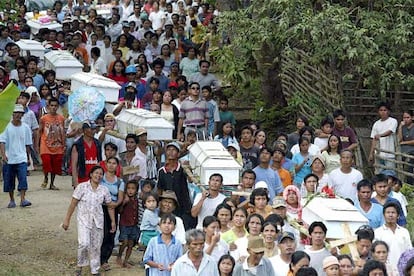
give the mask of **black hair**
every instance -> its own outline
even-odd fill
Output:
[[[307,141],[310,145],[311,141],[308,137],[300,136],[298,142],[299,147],[300,145],[301,144],[305,141]]]
[[[270,225],[274,227],[276,233],[280,233],[281,232],[281,228],[280,227],[279,228],[277,224],[272,221],[269,221],[265,220],[265,221],[262,225],[262,232],[266,226]]]
[[[371,253],[375,253],[375,249],[378,245],[382,245],[385,246],[385,247],[388,253],[389,251],[389,247],[387,243],[381,240],[376,240],[376,241],[372,243],[371,248]]]
[[[384,182],[387,183],[388,181],[388,177],[384,174],[378,174],[376,175],[375,175],[372,179],[374,186],[378,183],[380,182]]]
[[[219,177],[220,178],[220,182],[223,183],[223,176],[219,173],[212,173],[214,174],[210,175],[209,180],[213,179],[211,178],[214,177]]]
[[[327,230],[328,230],[326,226],[323,222],[319,221],[316,221],[312,223],[311,224],[308,229],[309,235],[310,233],[311,235],[316,227],[320,227],[324,233],[326,237]]]
[[[270,214],[266,217],[265,222],[270,222],[277,225],[281,225],[279,226],[282,227],[284,226],[284,219],[280,216],[276,214]],[[278,232],[280,232],[283,230],[278,228],[277,227]]]
[[[243,178],[245,174],[252,174],[254,175],[254,179],[256,179],[256,173],[251,169],[247,169],[243,171],[241,177]]]
[[[233,129],[233,127],[232,122],[227,120],[223,120],[225,121],[220,122],[219,126],[217,130],[219,138],[223,138],[224,137],[223,128],[226,124],[231,124]],[[234,138],[233,131],[231,131],[228,135],[233,138]]]
[[[369,187],[372,192],[373,190],[373,184],[371,180],[367,179],[364,179],[360,180],[357,184],[357,191],[360,191],[362,187]]]
[[[337,258],[339,262],[344,259],[348,259],[350,262],[353,268],[355,265],[353,259],[351,258],[352,257],[346,254],[342,254],[342,255],[337,256]]]
[[[233,271],[235,264],[235,260],[231,255],[227,254],[221,256],[218,262],[218,269],[220,272],[220,265],[223,260],[230,260],[232,264],[232,268],[229,274],[230,275],[234,274],[233,273]]]
[[[316,270],[312,267],[303,267],[301,268],[297,271],[296,276],[318,276],[318,274]]]
[[[385,214],[386,209],[392,207],[394,207],[396,209],[398,216],[402,214],[401,209],[398,203],[396,202],[388,202],[383,205],[383,214]]]
[[[290,261],[289,268],[291,272],[292,270],[292,266],[296,265],[299,261],[305,258],[307,258],[310,262],[310,257],[306,252],[302,251],[295,251],[291,256],[291,263]]]
[[[227,103],[229,102],[228,98],[226,97],[228,96],[222,95],[220,98],[220,102],[223,101]]]
[[[381,262],[374,260],[371,259],[366,262],[361,273],[361,275],[369,275],[370,272],[376,269],[378,269],[382,270],[383,274],[386,276],[388,275],[387,272],[385,264]]]
[[[389,111],[391,111],[391,104],[387,101],[382,101],[377,104],[377,109],[381,109],[379,108],[384,107]]]
[[[316,174],[312,173],[309,174],[304,177],[304,182],[303,180],[304,184],[308,178],[312,177],[316,178],[316,179],[319,184],[319,178]]]
[[[254,133],[252,128],[248,125],[243,126],[240,130],[240,132],[243,132],[243,130],[249,130],[249,132],[250,130],[252,137]]]
[[[102,56],[101,55],[101,53],[100,48],[96,47],[92,47],[90,51],[91,51],[91,54],[93,54],[98,57]]]
[[[154,69],[156,65],[158,65],[162,67],[162,69],[165,65],[165,63],[163,59],[159,58],[158,58],[154,60],[152,64],[152,66]]]
[[[230,213],[230,221],[232,218],[232,210],[230,206],[225,203],[221,203],[218,205],[217,206],[213,215],[214,217],[218,217],[218,214],[221,209],[225,209],[229,211]]]
[[[142,200],[144,207],[145,205],[145,204],[148,199],[148,198],[153,197],[156,201],[158,205],[159,199],[158,194],[156,192],[152,191],[150,192],[144,193],[143,196],[143,200]]]
[[[329,144],[330,141],[332,137],[336,137],[338,140],[337,154],[338,152],[339,154],[342,150],[342,143],[341,138],[337,135],[335,134],[331,134],[328,139],[328,147],[326,151],[329,153],[331,152],[331,148]]]
[[[47,102],[48,102],[49,106],[52,102],[56,102],[59,103],[59,100],[58,99],[54,97],[50,97]]]
[[[101,166],[97,165],[96,165],[92,167],[90,171],[88,176],[89,176],[90,179],[91,177],[91,176],[95,171],[100,169],[100,171],[101,169],[103,173],[104,172],[103,168]]]
[[[200,89],[203,90],[207,90],[211,95],[212,91],[211,86],[204,86]]]
[[[299,118],[300,119],[303,121],[303,122],[305,126],[309,126],[309,121],[307,117],[303,115],[298,115],[297,119],[294,121],[297,122]]]
[[[203,223],[202,221],[203,228],[206,228],[211,224],[215,222],[217,222],[219,225],[220,227],[220,222],[217,217],[213,216],[207,216],[203,219]]]
[[[112,159],[116,161],[117,165],[119,165],[119,159],[117,157],[113,156],[109,157],[105,160],[107,161],[112,160]]]
[[[265,145],[264,147],[262,147],[259,151],[259,155],[262,154],[263,151],[267,151],[270,155],[271,157],[273,154],[273,150],[271,150],[271,149],[266,147]]]
[[[233,213],[233,215],[238,211],[242,211],[246,218],[248,217],[248,215],[247,210],[243,207],[237,207]]]
[[[253,190],[250,196],[250,204],[254,205],[255,198],[258,196],[265,196],[267,200],[268,203],[269,201],[269,197],[268,192],[264,189],[266,188],[257,188]]]
[[[331,116],[327,115],[329,116],[327,116],[321,120],[320,127],[322,127],[327,124],[328,124],[332,127],[334,126],[334,122]]]
[[[159,85],[160,83],[159,79],[155,77],[151,77],[149,81],[150,84],[154,82]]]
[[[207,60],[200,60],[199,63],[200,68],[203,63],[207,63],[208,65],[209,66],[210,66],[210,62]]]
[[[108,146],[117,152],[118,150],[118,146],[115,144],[111,142],[106,143],[104,146],[104,148],[105,150]]]
[[[264,221],[264,219],[260,214],[254,213],[248,216],[246,221],[245,228],[248,233],[250,233],[250,230],[248,225],[251,220],[253,217],[257,217],[260,221],[261,225],[261,229],[260,232],[262,232]]]
[[[20,97],[23,97],[29,100],[31,97],[29,93],[25,92],[21,92],[20,95]]]
[[[357,236],[357,240],[359,241],[363,239],[365,240],[369,240],[371,243],[373,240],[375,235],[373,230],[365,229],[361,229],[356,232]]]
[[[162,214],[160,217],[160,218],[159,222],[160,224],[168,221],[168,220],[174,224],[175,226],[177,223],[176,216],[174,214],[170,213],[168,214]]]
[[[345,119],[346,117],[346,115],[344,111],[340,109],[338,109],[333,112],[333,117],[336,118],[340,116],[344,117]]]
[[[125,192],[126,192],[128,184],[133,184],[136,188],[138,191],[138,181],[134,179],[130,179],[132,180],[128,180],[125,185]]]
[[[410,276],[411,274],[410,275],[411,270],[414,265],[414,257],[413,257],[411,258],[410,258],[404,268],[404,272],[403,270],[404,276]]]
[[[128,133],[130,134],[127,134],[125,138],[125,142],[127,142],[127,140],[131,138],[134,139],[135,143],[138,143],[138,139],[136,135],[132,133]]]
[[[312,127],[305,125],[304,127],[300,129],[299,134],[300,137],[302,137],[305,132],[309,132],[311,135],[310,143],[311,142],[313,142],[314,136],[314,131]]]

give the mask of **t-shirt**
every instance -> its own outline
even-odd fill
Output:
[[[350,127],[346,127],[342,130],[340,130],[334,127],[332,133],[333,134],[339,136],[342,144],[342,149],[348,148],[351,144],[357,143],[357,139],[355,133]]]
[[[219,113],[220,117],[220,121],[223,122],[231,122],[233,126],[236,124],[236,119],[235,121],[234,114],[230,111],[220,111]]]
[[[242,156],[243,160],[243,168],[244,170],[248,169],[252,169],[256,167],[258,164],[259,150],[260,152],[259,148],[253,145],[252,147],[248,148],[243,147],[241,144],[239,144],[240,148],[240,152]]]
[[[56,115],[46,114],[40,118],[40,123],[43,127],[42,132],[40,139],[40,154],[64,154],[65,150],[65,143],[66,135],[64,127],[65,118],[61,115],[57,114]]]
[[[293,182],[294,182],[296,186],[300,186],[302,183],[305,176],[311,173],[311,163],[312,157],[313,156],[309,155],[309,159],[297,173],[295,174]],[[295,165],[301,164],[304,160],[304,158],[301,153],[298,153],[293,156],[292,161]]]
[[[374,229],[378,228],[379,227],[384,224],[383,210],[382,206],[376,203],[372,203],[372,205],[370,209],[366,212],[362,209],[358,200],[354,201],[354,205],[360,212],[362,214],[368,219],[369,223],[370,226]]]
[[[326,274],[323,269],[323,266],[322,266],[324,258],[325,258],[332,255],[331,254],[325,247],[319,250],[312,250],[310,246],[306,247],[305,246],[304,252],[306,252],[310,257],[310,264],[309,266],[314,268],[317,272],[319,276],[325,276]]]
[[[410,141],[414,140],[414,129],[413,125],[410,126],[413,126],[409,128],[405,125],[403,126],[402,127],[402,140],[405,141]],[[401,152],[406,153],[413,153],[414,151],[414,146],[412,145],[401,145]]]
[[[5,152],[8,159],[8,164],[19,164],[27,161],[27,157],[26,146],[32,145],[32,132],[27,125],[23,123],[19,126],[15,126],[10,122],[7,126],[5,130],[0,135],[0,143],[5,143]]]
[[[393,133],[385,137],[380,137],[379,142],[379,148],[382,150],[390,151],[394,152],[395,150],[395,134],[398,124],[397,120],[394,118],[390,117],[385,120],[377,120],[373,125],[370,137],[374,138],[375,135],[384,133],[385,132],[390,131]],[[394,158],[394,154],[382,152],[380,152],[379,155],[384,158]]]
[[[323,151],[322,153],[322,157],[325,163],[325,172],[329,174],[331,172],[335,169],[339,168],[340,166],[340,154],[336,154],[328,153],[327,151]]]
[[[258,166],[253,169],[256,175],[256,183],[260,181],[262,181],[266,182],[268,186],[269,196],[269,200],[272,201],[275,196],[283,192],[283,186],[279,176],[277,172],[270,168],[265,168]]]
[[[280,255],[275,255],[275,256],[268,258],[272,265],[274,272],[274,276],[286,276],[289,270],[289,263],[287,263],[281,259]]]
[[[325,149],[328,145],[328,138],[322,138],[316,137],[314,141],[314,144],[320,148],[321,149]]]
[[[364,178],[361,172],[351,167],[351,173],[343,173],[340,167],[332,171],[329,175],[329,186],[334,189],[334,193],[344,198],[350,198],[354,203],[357,199],[357,183]]]
[[[211,198],[207,197],[204,201],[197,217],[197,229],[203,229],[202,225],[203,221],[206,216],[212,216],[214,213],[217,206],[226,198],[223,194],[219,193],[215,198]],[[197,205],[199,201],[200,202],[202,195],[200,192],[195,198],[194,201],[193,206]]]

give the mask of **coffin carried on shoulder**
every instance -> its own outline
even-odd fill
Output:
[[[74,74],[70,76],[71,82],[71,87],[72,91],[73,91],[82,86],[91,86],[97,88],[101,92],[102,92],[105,97],[105,102],[117,103],[118,101],[119,89],[122,87],[113,80],[97,74],[83,72],[79,72]]]
[[[116,118],[119,133],[123,134],[134,133],[139,128],[145,128],[147,131],[147,140],[171,140],[174,126],[158,114],[144,109],[126,109],[121,112]]]
[[[364,216],[350,203],[344,199],[340,198],[333,198],[315,197],[303,208],[302,219],[309,225],[315,221],[321,221],[326,225],[328,229],[326,238],[331,239],[341,239],[346,237],[346,233],[344,233],[342,225],[346,223],[353,234],[360,226],[368,224],[368,219]]]
[[[242,167],[230,154],[224,147],[221,142],[215,141],[198,141],[189,147],[189,152],[190,164],[194,174],[199,176],[201,184],[207,185],[211,175],[215,173],[220,173],[223,177],[223,185],[235,185],[239,184],[239,178]]]
[[[45,50],[45,49],[41,43],[37,41],[28,39],[21,39],[15,43],[20,47],[20,55],[23,56],[35,56],[39,58],[40,60],[44,60]]]
[[[67,51],[58,50],[54,50],[45,54],[45,69],[50,69],[56,71],[56,79],[65,80],[69,80],[73,74],[83,71],[83,66],[71,53]]]

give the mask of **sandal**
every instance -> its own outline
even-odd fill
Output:
[[[82,274],[82,269],[76,269],[75,272],[75,276],[81,276]]]
[[[52,186],[51,185],[49,189],[52,190],[59,190],[59,188],[53,185]]]
[[[45,179],[41,185],[41,188],[46,188],[48,184],[48,181],[46,180]]]
[[[107,263],[102,264],[101,266],[104,271],[108,271],[112,269],[111,268],[109,264]]]

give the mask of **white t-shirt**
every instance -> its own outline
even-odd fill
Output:
[[[320,149],[317,145],[313,144],[310,144],[309,149],[309,154],[312,156],[321,154]],[[300,152],[300,149],[298,144],[296,144],[291,148],[291,152],[293,156],[294,155]]]
[[[379,147],[381,150],[394,151],[395,151],[395,135],[398,124],[397,120],[395,118],[389,117],[389,118],[383,121],[381,120],[377,120],[373,125],[370,137],[374,138],[375,135],[384,133],[384,132],[388,131],[392,131],[392,134],[386,137],[381,137],[379,140]],[[387,158],[394,158],[394,154],[393,154],[381,152],[378,154],[382,157]]]
[[[400,203],[404,214],[406,218],[407,216],[407,209],[406,207],[408,204],[406,197],[400,192],[393,192],[392,195],[393,198],[397,199]]]
[[[331,256],[331,254],[325,247],[319,250],[312,250],[311,246],[306,246],[304,250],[310,257],[310,267],[313,267],[318,272],[318,276],[325,276],[326,274],[323,269],[323,268],[322,264],[325,257]]]
[[[281,259],[280,255],[278,255],[268,258],[272,265],[275,273],[274,275],[277,276],[286,276],[289,270],[289,263],[287,263]]]
[[[320,148],[321,149],[326,149],[328,145],[328,138],[322,138],[316,137],[314,140],[314,144]]]
[[[334,193],[344,198],[349,198],[355,202],[357,199],[357,183],[364,178],[361,172],[351,167],[351,173],[343,173],[340,168],[339,168],[332,171],[329,175],[329,186],[334,189]]]
[[[211,198],[207,197],[204,201],[197,218],[198,223],[196,228],[199,229],[203,229],[202,225],[203,221],[206,216],[212,216],[214,213],[217,206],[226,198],[223,194],[219,193],[215,198]],[[200,193],[195,197],[193,206],[197,205],[200,200],[201,200],[202,194]]]
[[[149,19],[152,23],[152,28],[153,30],[157,30],[161,28],[163,28],[163,21],[165,22],[166,17],[164,12],[161,11],[155,12],[154,11],[150,13],[149,18]]]

